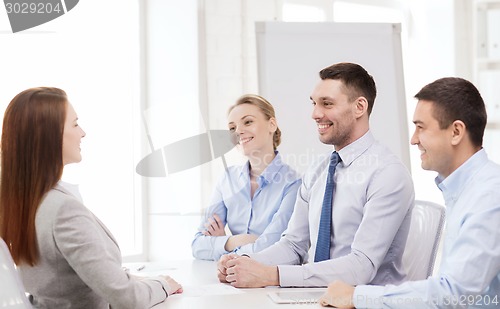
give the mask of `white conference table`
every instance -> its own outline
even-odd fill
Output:
[[[130,263],[126,264],[132,274],[144,276],[154,276],[162,274],[170,276],[183,285],[184,291],[182,294],[171,295],[165,302],[154,307],[156,309],[168,308],[181,309],[187,309],[194,308],[198,309],[229,308],[247,309],[264,308],[283,308],[281,309],[309,307],[320,308],[319,304],[312,301],[311,297],[305,294],[301,295],[295,295],[296,299],[301,299],[305,302],[298,303],[280,304],[275,303],[267,294],[271,292],[314,292],[324,292],[327,288],[281,288],[277,287],[257,288],[244,288],[238,289],[226,284],[220,283],[217,278],[217,269],[216,262],[196,260],[185,260],[183,261],[173,261],[162,263]]]

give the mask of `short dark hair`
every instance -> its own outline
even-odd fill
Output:
[[[368,115],[371,114],[376,96],[376,86],[373,77],[360,65],[353,63],[341,62],[322,69],[319,73],[321,80],[330,79],[342,81],[345,87],[347,95],[350,101],[354,100],[358,97],[361,96],[365,97],[368,103]]]
[[[438,122],[441,129],[448,128],[455,120],[460,120],[465,123],[466,128],[469,133],[471,141],[475,146],[482,146],[484,132],[487,121],[487,116],[484,102],[477,88],[470,82],[464,79],[455,77],[445,77],[437,80],[423,87],[415,96],[416,99],[429,101],[433,102],[434,106],[433,116]]]

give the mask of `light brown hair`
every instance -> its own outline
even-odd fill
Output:
[[[240,97],[236,102],[236,103],[229,108],[228,115],[236,106],[244,104],[249,104],[253,105],[257,107],[262,111],[266,118],[268,120],[272,118],[276,118],[275,116],[275,112],[274,108],[271,103],[270,103],[264,98],[258,95],[252,94],[247,94]],[[278,126],[274,133],[273,138],[273,143],[274,149],[275,151],[281,142],[281,132]]]

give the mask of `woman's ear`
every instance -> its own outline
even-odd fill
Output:
[[[456,145],[460,144],[460,143],[466,134],[467,133],[466,126],[464,122],[460,120],[455,120],[451,125],[451,129],[452,137],[451,141],[452,145],[456,146]]]
[[[271,133],[274,133],[277,129],[278,128],[276,119],[273,117],[271,117],[268,122],[269,122],[269,128]]]

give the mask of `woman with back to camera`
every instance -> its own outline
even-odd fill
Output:
[[[273,106],[261,96],[249,94],[240,97],[234,105],[230,107],[228,115],[228,128],[233,134],[238,147],[248,160],[243,166],[232,166],[228,168],[217,184],[209,207],[206,212],[199,229],[192,243],[193,256],[198,259],[213,260],[218,260],[221,255],[231,252],[241,254],[257,252],[269,246],[279,240],[287,225],[293,211],[297,191],[301,183],[299,175],[289,166],[282,162],[281,157],[277,150],[281,140],[281,133],[278,127]],[[232,235],[226,235],[225,230],[226,223]]]
[[[85,133],[78,125],[76,112],[68,100],[65,92],[57,88],[40,87],[26,90],[15,96],[5,111],[1,144],[0,221],[0,235],[9,246],[13,258],[19,268],[23,282],[35,308],[149,308],[164,301],[170,294],[183,292],[181,286],[168,276],[149,278],[134,277],[122,269],[120,248],[110,232],[60,180],[65,165],[81,161],[80,143]]]

